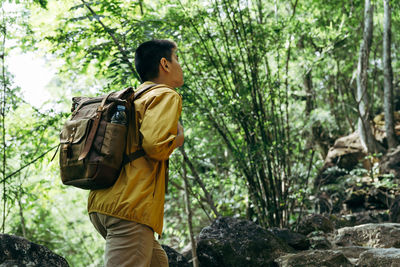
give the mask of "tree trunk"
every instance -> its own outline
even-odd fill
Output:
[[[369,55],[372,41],[373,29],[373,7],[371,4],[371,0],[365,0],[364,22],[363,39],[360,46],[360,51],[358,63],[357,74],[357,99],[359,115],[358,129],[360,136],[361,142],[365,149],[369,153],[376,153],[380,151],[379,145],[375,139],[374,135],[373,135],[370,122],[368,88],[368,75]]]
[[[1,121],[2,143],[3,155],[2,163],[2,167],[1,171],[3,180],[2,182],[3,192],[3,206],[2,219],[1,230],[4,234],[5,230],[6,210],[7,206],[6,182],[5,178],[6,174],[6,164],[7,166],[6,157],[6,141],[5,137],[6,133],[5,128],[5,121],[6,103],[7,83],[5,67],[6,68],[5,58],[6,32],[7,34],[6,27],[6,23],[4,14],[3,10],[3,20],[2,31],[3,35],[2,42],[2,83],[3,87],[1,101]]]
[[[24,238],[27,238],[26,229],[26,225],[24,216],[23,212],[23,208],[22,201],[21,202],[22,195],[21,190],[22,192],[21,184],[20,187],[18,191],[17,192],[16,196],[18,204],[19,210],[20,219],[22,232]]]
[[[186,207],[188,219],[188,224],[190,237],[192,248],[192,255],[193,267],[197,267],[199,266],[199,262],[197,256],[196,241],[194,236],[192,220],[193,215],[192,212],[190,201],[189,189],[187,188],[189,187],[188,183],[186,165],[186,161],[184,157],[183,162],[183,173],[185,192],[185,197]]]
[[[311,146],[316,146],[320,155],[320,157],[323,161],[326,158],[329,148],[325,143],[323,138],[324,130],[319,122],[314,122],[311,126],[311,134],[310,138]],[[315,92],[313,87],[312,78],[312,68],[306,71],[303,77],[303,83],[306,93],[306,102],[305,113],[308,118],[310,118],[312,112],[315,108]]]
[[[394,121],[393,91],[393,76],[391,60],[391,15],[390,0],[384,0],[384,19],[383,42],[383,56],[384,78],[384,103],[385,123],[386,133],[388,144],[388,149],[395,148],[398,144],[398,140],[397,142],[394,126],[395,122]]]

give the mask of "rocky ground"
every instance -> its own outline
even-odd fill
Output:
[[[334,223],[326,216],[314,214],[305,217],[301,223],[298,232],[277,228],[265,230],[249,221],[232,218],[219,218],[211,226],[204,228],[199,237],[198,246],[198,256],[201,266],[208,267],[239,266],[278,266],[282,267],[343,266],[372,266],[377,267],[400,266],[400,224],[387,222],[377,223],[370,223],[336,229]],[[189,266],[176,264],[175,266]]]
[[[0,267],[21,267],[30,266],[34,267],[38,266],[49,267],[67,267],[69,266],[66,260],[62,257],[54,253],[47,248],[43,246],[30,242],[24,238],[12,235],[0,234]]]
[[[311,215],[304,219],[304,222],[315,227],[315,231],[308,233],[304,238],[310,242],[310,249],[281,256],[275,260],[279,266],[370,266],[381,267],[390,266],[400,266],[400,224],[387,222],[379,223],[370,223],[349,227],[344,227],[337,229],[331,229],[321,224],[327,224],[328,218],[321,215]]]
[[[210,226],[203,229],[198,237],[198,257],[201,267],[229,267],[278,266],[282,267],[343,266],[371,266],[375,267],[400,266],[400,224],[387,222],[362,224],[350,227],[334,228],[334,223],[327,217],[316,213],[305,217],[301,222],[298,233],[285,229],[274,228],[266,230],[250,221],[227,217],[218,218]],[[1,246],[0,255],[0,266],[68,266],[67,262],[61,257],[53,253],[44,247],[30,242],[20,237],[8,235],[0,235]],[[184,256],[168,246],[163,246],[168,255],[171,267],[191,267],[190,255]]]

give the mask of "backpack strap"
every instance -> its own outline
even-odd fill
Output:
[[[159,85],[157,84],[151,84],[149,85],[148,85],[134,93],[134,99],[132,100],[136,100],[138,98],[147,91],[153,87]]]
[[[104,98],[101,103],[100,106],[98,106],[96,113],[97,113],[89,134],[85,144],[84,148],[79,157],[78,160],[83,160],[88,154],[93,143],[97,130],[99,126],[102,114],[104,109],[104,104],[105,106],[107,99],[111,96],[112,92],[105,97]]]
[[[123,166],[137,159],[146,155],[146,154],[143,148],[142,148],[128,155],[124,155],[123,164]],[[138,91],[134,93],[133,101],[134,101],[142,95],[153,87],[159,85],[157,84],[152,84],[148,85]]]
[[[123,162],[123,166],[124,166],[129,163],[141,157],[146,155],[145,151],[143,150],[145,149],[140,149],[135,152],[128,155],[124,155]]]

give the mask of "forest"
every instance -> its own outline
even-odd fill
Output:
[[[71,266],[103,266],[104,241],[91,225],[87,212],[88,191],[66,186],[61,183],[57,150],[61,127],[71,114],[72,97],[104,95],[108,92],[141,85],[133,62],[135,49],[143,42],[153,39],[168,39],[176,42],[185,82],[177,91],[182,95],[183,103],[181,122],[185,129],[185,145],[171,154],[168,193],[166,197],[163,235],[159,242],[180,251],[192,246],[201,230],[221,216],[250,220],[265,229],[276,227],[298,230],[303,217],[312,214],[344,214],[354,212],[351,206],[354,195],[372,188],[385,192],[386,205],[380,206],[387,215],[399,192],[400,162],[400,1],[390,0],[183,0],[61,0],[1,0],[0,41],[0,86],[1,232],[20,236],[50,249],[65,258]],[[10,68],[15,52],[40,57],[55,74],[43,89],[52,99],[37,106],[31,104]],[[356,142],[358,147],[347,144],[343,147],[337,146],[339,137]],[[386,168],[382,167],[385,160],[397,162]]]

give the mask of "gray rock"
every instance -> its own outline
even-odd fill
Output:
[[[311,249],[327,250],[332,248],[332,244],[330,242],[327,238],[328,237],[322,236],[314,236],[309,238]]]
[[[349,259],[349,258],[358,259],[360,256],[360,254],[370,249],[372,249],[371,248],[356,246],[352,246],[348,247],[343,247],[335,249],[335,250],[340,251]]]
[[[400,146],[398,146],[393,150],[389,151],[386,155],[385,154],[380,162],[380,172],[383,173],[389,174],[393,174],[395,179],[400,179]]]
[[[289,254],[282,256],[276,260],[280,267],[323,267],[353,267],[354,265],[346,258],[342,252],[333,250],[310,250],[308,251],[303,251],[296,254]]]
[[[312,232],[317,231],[323,231],[324,233],[328,233],[333,231],[334,230],[334,226],[332,222],[329,219],[322,215],[318,214],[312,214],[307,216],[306,216],[300,221],[298,229],[298,232],[302,234],[307,235]]]
[[[391,222],[396,223],[400,223],[400,196],[397,196],[393,202],[390,208],[389,214],[390,220]]]
[[[310,242],[305,235],[293,232],[288,229],[273,228],[267,229],[274,234],[276,236],[284,241],[290,246],[297,250],[306,250],[310,248]]]
[[[331,215],[331,219],[334,223],[336,229],[346,227],[350,227],[358,225],[366,224],[371,223],[379,223],[388,222],[389,220],[389,215],[387,214],[387,210],[367,210],[369,211],[355,212],[348,214],[343,214]]]
[[[341,169],[352,170],[356,166],[359,161],[365,157],[366,153],[361,143],[358,132],[356,131],[351,134],[347,136],[341,137],[336,140],[334,144],[329,150],[327,156],[326,156],[324,165],[322,169],[325,170],[332,166],[336,166]]]
[[[292,248],[268,231],[250,221],[227,217],[223,217],[214,221],[211,226],[204,228],[200,233],[197,247],[197,251],[200,267],[237,267],[244,266],[248,267],[253,266],[276,266],[274,259],[286,253],[295,251]]]
[[[65,267],[69,266],[66,260],[62,257],[54,253],[47,248],[43,246],[33,243],[21,237],[12,235],[4,234],[0,234],[0,267],[20,267],[24,266],[35,267]]]
[[[381,224],[366,224],[353,227],[345,227],[337,230],[337,233],[334,239],[334,243],[339,246],[359,246],[377,248],[388,248],[393,247],[397,248],[400,247],[400,224],[392,223],[383,223]]]
[[[192,248],[191,243],[187,244],[181,251],[182,255],[187,259],[190,261],[192,258]]]
[[[357,266],[368,267],[380,267],[380,266],[384,267],[388,266],[393,267],[400,266],[400,249],[392,248],[382,249],[384,248],[373,248],[375,249],[370,249],[360,254],[360,258]]]
[[[362,189],[352,188],[351,187],[351,192],[349,196],[344,200],[344,204],[346,205],[346,209],[351,211],[354,212],[360,211],[365,209],[365,205],[367,194],[368,196],[368,191],[363,188]]]
[[[389,189],[383,186],[376,187],[371,180],[366,179],[360,184],[354,185],[350,187],[346,190],[350,193],[346,198],[343,203],[348,211],[356,212],[360,212],[368,210],[387,210],[389,207],[389,203],[391,203],[392,199],[390,195]]]
[[[169,266],[172,267],[189,267],[191,266],[186,258],[181,254],[172,248],[168,246],[164,245],[162,245],[162,247],[165,251],[168,257]]]

